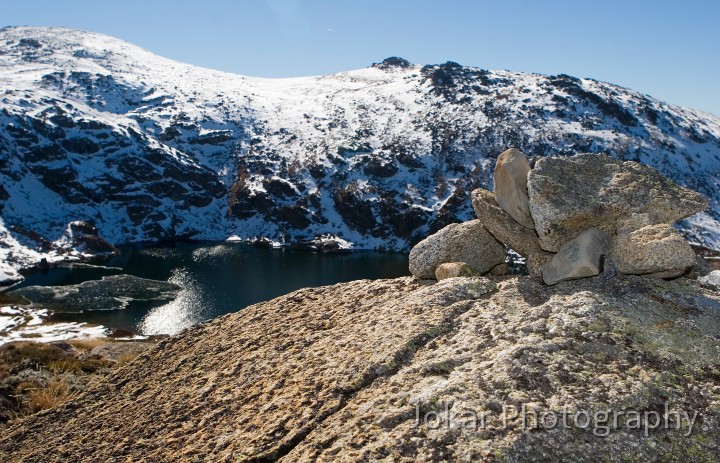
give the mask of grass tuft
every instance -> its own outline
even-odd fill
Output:
[[[46,388],[37,388],[30,390],[26,397],[28,405],[28,410],[30,414],[56,407],[61,404],[76,397],[79,392],[72,391],[65,380],[59,377],[52,377]]]

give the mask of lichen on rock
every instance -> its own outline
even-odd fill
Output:
[[[581,154],[568,157],[552,157],[539,160],[528,176],[528,185],[530,208],[542,248],[555,253],[562,245],[589,227],[598,227],[613,236],[617,231],[619,222],[635,214],[646,214],[647,225],[672,223],[708,208],[707,200],[700,194],[676,184],[650,167],[631,161],[619,161],[602,154]]]
[[[644,274],[660,278],[670,278],[682,275],[696,260],[696,254],[688,242],[681,236],[679,232],[669,225],[662,224],[660,225],[651,225],[635,230],[619,233],[615,239],[611,253],[614,262],[620,272],[628,274]]]
[[[463,262],[451,262],[442,264],[436,269],[435,274],[436,280],[440,281],[444,279],[456,277],[462,277],[475,276],[476,273],[470,266]]]
[[[346,283],[327,287],[304,289],[217,319],[174,336],[98,382],[71,402],[11,424],[0,438],[1,461],[188,461],[303,462],[326,461],[617,461],[620,454],[623,461],[716,461],[720,436],[720,343],[720,296],[689,279],[657,280],[621,274],[611,280],[596,278],[570,281],[549,287],[528,276],[496,278],[450,278],[438,283],[410,278]],[[519,417],[564,412],[572,418],[581,412],[619,414],[619,420],[583,426],[533,426]],[[636,410],[642,417],[666,411],[687,413],[694,421],[682,421],[682,426],[633,427],[627,415]]]

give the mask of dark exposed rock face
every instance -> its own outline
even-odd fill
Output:
[[[156,209],[168,199],[174,207],[173,212],[208,206],[214,199],[223,197],[227,192],[216,174],[199,165],[188,163],[186,159],[170,157],[167,152],[161,149],[137,146],[120,132],[106,132],[114,127],[97,121],[81,120],[77,122],[65,112],[49,117],[48,122],[28,116],[16,122],[20,128],[11,129],[10,133],[22,140],[29,140],[29,144],[19,143],[17,155],[26,162],[25,169],[35,175],[47,189],[59,195],[70,204],[101,204],[109,201],[118,202],[121,210],[126,209],[132,224],[136,226],[153,217],[169,217],[171,212],[160,212]],[[88,181],[88,172],[82,167],[86,156],[98,156],[102,158],[102,171],[90,173],[95,176]],[[71,128],[77,126],[93,137],[66,138],[57,134],[65,128]],[[146,238],[161,239],[171,233],[168,227],[157,225],[147,229],[152,231]],[[98,137],[98,131],[104,131],[105,137]],[[25,127],[35,129],[34,133],[29,132]],[[130,146],[135,146],[134,150],[127,150]],[[141,136],[141,141],[149,141]]]
[[[293,185],[289,182],[285,180],[279,179],[269,179],[262,183],[264,187],[268,194],[275,196],[282,199],[289,198],[297,197],[298,194]]]
[[[384,211],[384,219],[391,224],[396,235],[402,238],[410,238],[418,236],[417,231],[425,225],[431,215],[429,212],[418,207],[409,207],[403,208],[401,204],[400,210],[389,208]]]
[[[385,59],[379,63],[373,63],[372,66],[383,70],[395,69],[396,68],[405,69],[410,68],[414,65],[405,59],[398,57],[390,57]]]
[[[96,227],[88,222],[80,221],[76,221],[68,224],[65,235],[65,242],[68,250],[75,250],[79,252],[98,256],[112,254],[117,252],[116,248],[98,236],[98,231]]]
[[[255,194],[251,192],[242,184],[238,181],[231,189],[228,198],[228,212],[231,216],[242,219],[251,217],[255,215],[257,211],[263,212],[268,210],[273,204],[271,200],[266,200],[267,196],[262,192]]]
[[[1,184],[0,187],[0,212],[1,214],[4,206],[4,202],[9,198],[9,195],[5,189]]]
[[[687,279],[667,281],[620,275],[608,281],[598,277],[545,287],[528,277],[450,278],[437,283],[410,279],[353,282],[327,287],[305,289],[193,328],[167,340],[111,374],[71,402],[12,424],[0,436],[1,461],[192,461],[299,462],[332,461],[464,461],[515,462],[546,461],[613,461],[621,454],[622,460],[716,462],[720,437],[720,382],[717,371],[720,296]],[[654,422],[667,408],[694,417],[692,430],[683,417],[682,428],[633,425],[631,411]],[[532,429],[513,413],[523,408],[528,412],[557,414],[561,426]],[[599,418],[585,427],[583,412]]]
[[[363,234],[372,234],[377,225],[377,222],[371,203],[363,199],[361,193],[351,187],[340,189],[336,191],[333,197],[336,209],[346,224],[351,228]]]
[[[300,206],[284,206],[279,208],[275,211],[275,215],[279,221],[284,222],[296,229],[304,229],[308,227],[311,222],[308,217],[308,210]]]
[[[365,163],[363,169],[366,174],[372,176],[383,178],[391,177],[398,172],[397,166],[391,161],[379,158],[370,158]]]
[[[89,139],[78,137],[80,138],[66,139],[62,141],[62,147],[66,150],[71,153],[84,154],[93,154],[99,151],[100,147],[96,143]]]

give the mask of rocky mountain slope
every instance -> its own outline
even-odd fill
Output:
[[[437,282],[406,277],[394,280],[358,281],[327,287],[304,289],[186,330],[110,374],[73,401],[13,423],[0,437],[1,461],[216,461],[220,462],[411,461],[670,461],[715,462],[720,454],[720,387],[718,342],[720,297],[689,278],[666,280],[621,275],[609,280],[597,277],[545,286],[530,277],[452,278]]]
[[[712,203],[709,211],[682,225],[696,242],[719,247],[720,117],[670,105],[628,89],[590,79],[487,70],[450,63],[420,67],[394,57],[364,69],[326,76],[283,79],[252,78],[200,68],[165,59],[122,41],[98,34],[55,28],[12,27],[0,30],[0,238],[4,260],[15,266],[34,262],[44,251],[40,237],[51,242],[61,237],[68,222],[83,219],[97,225],[101,237],[113,242],[265,236],[286,243],[330,232],[361,247],[403,249],[444,225],[473,216],[467,194],[477,187],[489,187],[495,157],[508,146],[516,146],[531,157],[598,151],[648,164],[680,183],[706,195]]]

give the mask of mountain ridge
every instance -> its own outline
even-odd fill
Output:
[[[451,63],[421,66],[393,57],[364,69],[323,76],[276,79],[249,77],[201,68],[163,58],[121,40],[99,34],[58,28],[17,27],[0,29],[0,81],[5,89],[0,100],[0,216],[0,238],[12,252],[10,267],[31,265],[43,251],[35,240],[10,228],[11,224],[52,241],[62,235],[68,222],[82,219],[96,224],[101,236],[114,243],[187,239],[222,240],[234,235],[246,238],[261,236],[289,244],[324,234],[339,236],[358,247],[403,250],[442,226],[473,217],[468,198],[473,188],[490,186],[495,157],[510,145],[521,149],[533,160],[543,156],[597,152],[650,165],[681,184],[701,192],[710,199],[711,209],[684,222],[681,227],[694,242],[719,248],[720,117],[672,105],[622,87],[590,79],[480,69]]]

